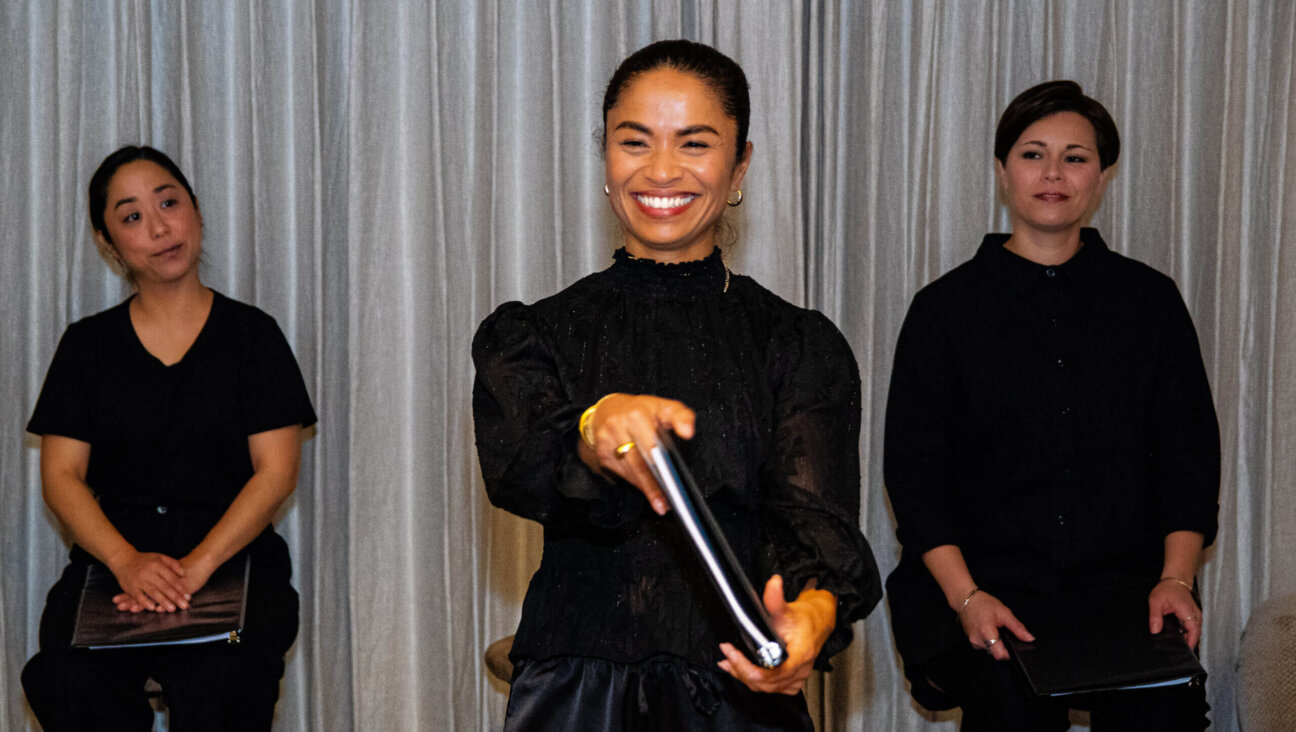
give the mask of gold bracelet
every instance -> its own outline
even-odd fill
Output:
[[[599,399],[582,413],[578,423],[578,430],[583,441],[591,448],[595,448],[595,443],[594,436],[591,431],[592,425],[592,420],[595,412],[601,402],[608,398],[612,394],[607,394]]]
[[[1193,587],[1189,584],[1175,577],[1169,576],[1159,578],[1158,583],[1168,581],[1172,581],[1182,586],[1191,593],[1193,591]]]
[[[961,613],[965,610],[973,596],[974,596],[982,591],[979,587],[974,587],[974,589],[966,595],[957,614],[961,616]]]

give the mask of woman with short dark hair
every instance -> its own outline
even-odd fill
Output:
[[[887,407],[884,472],[903,549],[900,564],[887,580],[894,632],[916,700],[930,707],[962,706],[964,730],[1066,730],[1068,700],[1032,697],[1008,663],[1002,639],[1007,632],[1023,640],[1059,633],[1104,635],[1140,625],[1147,632],[1161,632],[1167,614],[1176,617],[1194,648],[1203,627],[1193,581],[1202,550],[1216,536],[1219,471],[1219,431],[1195,330],[1173,280],[1109,250],[1097,230],[1083,226],[1099,203],[1121,143],[1109,113],[1072,81],[1053,81],[1030,88],[1013,100],[1000,120],[995,141],[997,179],[1012,222],[1011,234],[988,234],[974,257],[916,294],[899,336]],[[1207,707],[1201,686],[1076,697],[1070,703],[1092,710],[1094,729],[1202,729]]]
[[[535,304],[505,303],[483,322],[474,340],[476,437],[486,488],[494,504],[545,526],[544,555],[527,594],[511,656],[515,664],[506,729],[812,729],[802,688],[811,671],[849,643],[852,622],[868,613],[881,596],[875,564],[859,528],[859,377],[848,344],[823,315],[792,306],[726,266],[715,237],[722,213],[744,201],[740,186],[751,159],[747,81],[738,65],[709,46],[664,40],[627,57],[609,82],[603,103],[605,192],[625,234],[612,265]],[[739,635],[700,564],[633,444],[652,442],[655,429],[673,430],[711,508],[753,584],[765,587],[764,600],[787,647],[787,660],[774,669],[759,668],[734,648]]]

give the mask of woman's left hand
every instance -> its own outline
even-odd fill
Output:
[[[1149,631],[1154,634],[1161,632],[1164,626],[1164,615],[1175,615],[1185,631],[1185,640],[1190,648],[1195,649],[1201,636],[1202,626],[1201,611],[1188,588],[1176,581],[1167,579],[1157,583],[1149,594]]]
[[[801,692],[813,668],[813,663],[835,626],[837,599],[828,591],[808,587],[801,592],[796,600],[790,603],[785,602],[782,578],[776,575],[768,581],[764,590],[764,604],[772,617],[774,629],[783,640],[788,656],[777,668],[765,669],[757,666],[730,643],[721,643],[720,648],[726,658],[717,664],[755,692],[794,694]]]
[[[180,580],[190,596],[204,586],[209,579],[215,568],[191,554],[178,560],[185,571],[185,575]],[[136,613],[144,609],[132,596],[126,593],[122,593],[111,598],[118,610]]]

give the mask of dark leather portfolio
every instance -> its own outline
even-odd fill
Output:
[[[1206,673],[1195,655],[1185,642],[1180,626],[1172,616],[1167,616],[1162,632],[1154,635],[1148,632],[1146,626],[1123,628],[1118,632],[1082,635],[1050,634],[1031,643],[1017,639],[1006,629],[1002,634],[1002,638],[1019,670],[1033,693],[1039,696],[1057,696],[1177,685],[1204,682]]]
[[[229,561],[215,572],[204,587],[192,594],[189,609],[166,613],[143,611],[136,613],[118,611],[111,599],[122,591],[108,568],[96,563],[89,566],[80,601],[71,646],[77,648],[100,649],[193,644],[224,641],[237,644],[243,629],[248,578],[250,573],[250,556],[241,561]]]

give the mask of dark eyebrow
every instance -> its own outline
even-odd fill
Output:
[[[123,205],[135,202],[138,200],[134,197],[126,197],[116,202],[113,208],[115,210]],[[175,184],[169,183],[165,183],[156,187],[153,191],[155,193],[159,193],[165,190],[175,188]]]
[[[1064,148],[1065,150],[1080,149],[1092,152],[1088,146],[1077,143],[1073,143],[1068,145]],[[1023,145],[1037,145],[1043,147],[1047,147],[1042,141],[1034,140],[1019,143]]]
[[[683,137],[703,133],[708,133],[719,136],[719,132],[709,125],[700,124],[684,128],[676,132],[676,137]]]
[[[704,133],[708,133],[719,136],[719,132],[709,125],[699,124],[683,128],[679,130],[675,133],[675,137],[686,137],[692,135]],[[615,130],[626,129],[630,129],[643,134],[652,135],[652,130],[646,126],[640,123],[632,121],[624,121],[616,126]]]
[[[646,126],[636,122],[630,121],[622,121],[614,130],[630,129],[643,134],[651,134],[651,130]]]

